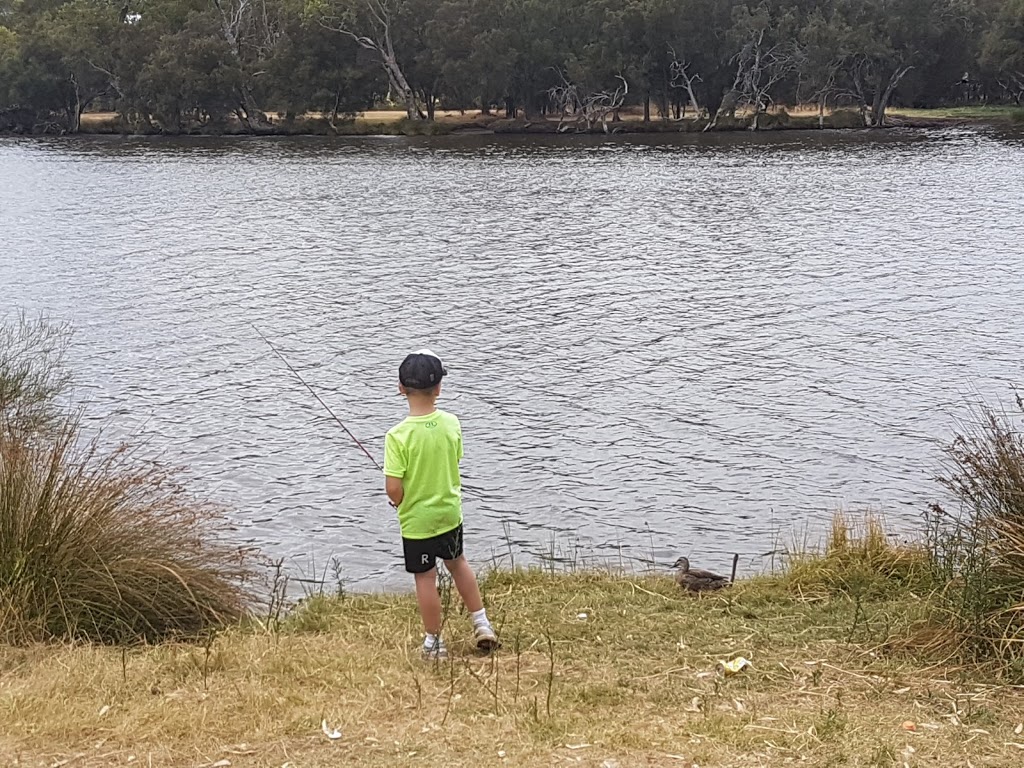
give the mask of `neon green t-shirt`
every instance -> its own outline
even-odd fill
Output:
[[[398,509],[398,515],[402,537],[410,539],[426,539],[449,532],[462,523],[460,461],[463,455],[461,427],[456,416],[437,409],[434,413],[424,416],[410,416],[387,432],[385,440],[384,475],[403,479],[404,498]]]

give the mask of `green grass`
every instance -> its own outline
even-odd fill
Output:
[[[997,120],[1012,119],[1020,112],[1020,108],[1008,105],[999,105],[997,106],[976,106],[948,107],[921,109],[907,108],[889,108],[888,114],[907,117],[916,118],[956,119],[981,121],[993,119]]]

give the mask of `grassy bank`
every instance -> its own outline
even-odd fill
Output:
[[[1007,105],[996,105],[994,106],[965,106],[928,109],[896,108],[889,110],[890,115],[897,117],[983,122],[1004,121],[1017,121],[1024,115],[1024,108]]]
[[[909,588],[874,592],[870,598],[828,595],[813,588],[805,571],[799,584],[787,578],[754,579],[713,597],[687,598],[668,577],[587,573],[495,572],[483,582],[491,613],[500,622],[505,646],[494,658],[479,658],[470,651],[465,616],[452,615],[448,632],[454,657],[429,665],[418,658],[419,622],[411,595],[372,595],[314,599],[275,628],[234,629],[198,645],[166,645],[128,650],[94,646],[0,649],[0,763],[25,765],[142,765],[219,766],[436,765],[736,766],[797,764],[819,766],[1010,766],[1021,760],[1024,738],[1019,732],[1024,690],[975,683],[952,670],[887,650],[884,640],[919,617],[924,607]],[[716,663],[738,653],[751,660],[754,667],[728,678],[715,674]],[[332,741],[320,730],[323,719],[343,735]]]
[[[332,127],[323,115],[311,114],[287,120],[282,115],[272,115],[268,133],[275,135],[441,135],[464,132],[488,132],[512,134],[541,134],[572,133],[584,130],[582,126],[559,125],[557,118],[506,119],[494,114],[483,115],[477,111],[457,112],[438,112],[434,122],[407,121],[404,112],[380,110],[339,121]],[[935,109],[893,109],[890,113],[894,125],[925,128],[968,122],[981,123],[1012,121],[1022,111],[1009,107],[967,107]],[[842,110],[826,114],[820,123],[816,110],[796,108],[788,111],[776,111],[764,116],[761,122],[762,130],[863,129],[863,119],[856,111]],[[623,114],[621,120],[609,123],[608,130],[618,133],[690,133],[703,131],[706,121],[692,118],[675,121],[652,120],[644,123],[640,114]],[[127,130],[117,113],[104,112],[83,114],[81,132],[85,134],[120,134]],[[243,135],[248,133],[240,123],[229,123],[194,129],[195,133],[205,135]],[[749,129],[749,118],[723,118],[715,131],[744,131]],[[599,123],[591,128],[591,133],[604,133],[603,127]]]

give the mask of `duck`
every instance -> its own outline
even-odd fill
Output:
[[[689,560],[685,557],[680,557],[673,566],[677,571],[675,578],[680,587],[689,592],[696,593],[721,589],[731,585],[731,581],[725,577],[706,570],[690,568]]]

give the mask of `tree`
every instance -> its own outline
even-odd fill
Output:
[[[415,92],[406,76],[395,47],[394,38],[397,28],[393,28],[401,0],[324,0],[314,0],[312,11],[324,27],[343,35],[375,54],[388,78],[393,95],[398,98],[405,108],[407,120],[419,120],[419,113]]]
[[[981,54],[982,64],[994,73],[1001,88],[1019,105],[1024,104],[1024,0],[1005,0],[984,38]]]
[[[47,37],[54,49],[59,51],[63,66],[67,71],[74,105],[69,111],[68,131],[74,133],[79,130],[82,112],[97,99],[111,95],[119,101],[127,91],[125,72],[141,63],[129,55],[122,43],[134,30],[124,21],[121,9],[106,0],[72,0],[58,9],[47,28]]]
[[[161,36],[139,77],[140,98],[146,103],[164,131],[173,134],[189,131],[194,124],[202,126],[223,120],[236,109],[244,78],[236,57],[229,44],[212,24],[208,13],[193,13],[182,30]]]
[[[574,29],[575,21],[563,6],[550,0],[478,0],[480,27],[474,41],[471,59],[482,75],[481,80],[489,89],[488,99],[504,100],[506,116],[512,118],[520,109],[527,120],[546,105],[548,89],[559,82],[558,72],[565,69],[566,57],[565,35]]]
[[[737,52],[730,60],[734,73],[732,85],[705,129],[709,130],[717,126],[720,117],[732,114],[737,107],[752,107],[753,113],[749,129],[758,130],[762,116],[773,101],[773,90],[798,69],[803,55],[798,45],[794,40],[792,16],[788,13],[774,12],[765,1],[755,7],[739,6],[734,9],[734,20],[731,32]]]
[[[298,12],[284,15],[281,38],[272,56],[267,62],[262,80],[264,97],[284,111],[289,120],[308,111],[324,112],[332,130],[338,131],[338,115],[350,115],[369,108],[387,93],[387,80],[377,65],[360,63],[360,53],[363,49],[354,41],[337,35],[301,13],[301,7]]]
[[[954,0],[840,0],[839,12],[844,16],[847,30],[845,72],[869,126],[880,127],[885,126],[885,114],[899,85],[912,69],[927,65],[939,55],[937,46],[943,30],[956,17],[950,13]]]
[[[274,48],[280,37],[280,23],[276,7],[264,0],[211,0],[216,9],[221,33],[241,76],[237,86],[239,101],[236,111],[240,120],[253,132],[260,132],[266,128],[266,118],[257,101],[255,94],[255,79],[263,74],[266,62],[273,54]]]
[[[819,127],[824,126],[824,118],[829,102],[842,96],[846,91],[843,75],[848,55],[845,45],[851,34],[842,16],[831,9],[819,8],[813,9],[798,35],[803,55],[800,68],[797,95],[797,101],[810,101],[817,104]]]
[[[336,130],[339,117],[387,100],[399,103],[409,120],[432,119],[439,108],[504,105],[506,116],[530,120],[556,110],[565,122],[609,124],[625,109],[642,105],[644,120],[681,118],[687,109],[708,116],[710,126],[740,110],[750,115],[749,128],[761,127],[769,104],[816,102],[821,126],[828,108],[849,100],[859,105],[865,125],[884,126],[890,103],[930,105],[1001,95],[1024,102],[1024,0],[0,0],[0,107],[4,129],[75,132],[86,109],[117,109],[125,130],[188,131],[236,119],[249,133],[273,130],[263,110],[283,112],[291,118],[307,111],[322,112]]]

